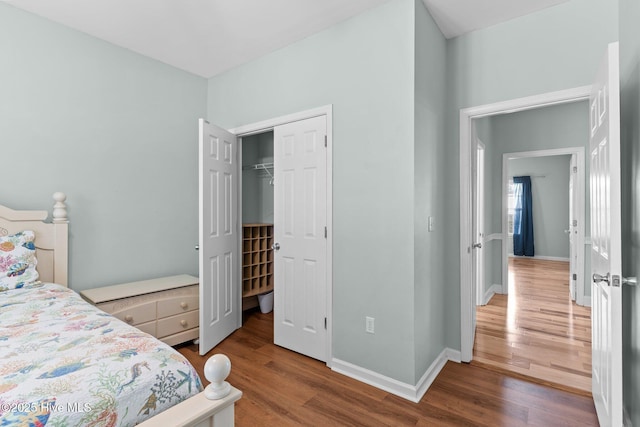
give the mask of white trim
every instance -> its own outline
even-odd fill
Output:
[[[633,427],[633,423],[632,422],[626,406],[623,406],[623,426],[626,427]]]
[[[253,135],[270,131],[275,127],[281,125],[324,115],[327,115],[329,126],[329,117],[332,117],[332,104],[329,105],[302,111],[274,118],[251,124],[241,126],[228,130],[232,133],[240,137]]]
[[[487,242],[493,241],[496,240],[502,240],[503,238],[503,237],[502,233],[493,233],[486,236],[484,241]]]
[[[472,289],[471,234],[472,215],[471,206],[472,171],[471,166],[471,127],[474,119],[492,115],[521,111],[547,106],[587,100],[591,91],[590,85],[576,88],[479,106],[460,110],[459,160],[460,188],[460,291],[461,301],[461,360],[467,362],[472,359],[474,330],[473,325],[473,316],[475,308]],[[505,243],[507,239],[503,239],[503,246]]]
[[[327,249],[326,270],[327,283],[326,302],[327,324],[327,341],[326,366],[332,367],[333,356],[332,347],[332,321],[333,281],[333,255],[332,251],[333,243],[333,183],[332,179],[333,161],[333,106],[330,104],[323,106],[270,119],[255,123],[241,126],[230,130],[230,132],[242,137],[265,132],[272,130],[277,126],[293,122],[320,116],[326,116],[327,134],[327,182],[327,198],[326,202],[327,216]]]
[[[416,385],[408,384],[383,375],[376,372],[350,363],[339,359],[333,359],[332,370],[336,372],[370,385],[415,403],[421,402],[420,401],[445,365],[448,360],[454,361],[459,363],[459,352],[448,348],[445,348],[434,361],[420,379]]]
[[[446,350],[447,359],[452,362],[461,363],[461,356],[460,351],[449,348],[444,349]]]
[[[482,305],[487,305],[491,299],[492,299],[495,294],[501,294],[501,293],[503,286],[499,284],[494,284],[484,293],[483,298]]]

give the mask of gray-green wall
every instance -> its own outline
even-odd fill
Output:
[[[272,131],[242,138],[242,162],[243,166],[242,177],[242,223],[274,223],[274,201],[273,168],[267,170],[247,168],[257,164],[273,163],[274,147],[274,135]]]
[[[589,0],[573,0],[544,10],[452,39],[447,42],[447,94],[449,98],[446,127],[448,142],[444,157],[447,173],[446,183],[454,190],[445,202],[446,212],[459,213],[459,109],[465,108],[591,84],[608,43],[618,39],[618,16],[617,1]],[[450,284],[447,288],[446,300],[447,314],[446,329],[448,346],[460,350],[460,306],[459,219],[457,215],[452,215],[446,226],[445,266]]]
[[[444,224],[447,216],[442,203],[448,195],[449,187],[444,185],[445,171],[441,160],[445,152],[444,115],[446,100],[445,86],[446,74],[446,42],[421,0],[415,3],[415,99],[414,194],[415,201],[414,212],[414,266],[415,272],[414,323],[415,333],[416,383],[445,346],[444,331],[445,311],[443,302],[447,284],[442,247],[445,243]],[[428,219],[433,216],[433,231],[428,232]]]
[[[638,277],[640,273],[640,186],[637,178],[640,173],[640,25],[640,3],[636,0],[620,0],[620,53],[621,107],[622,227],[623,258],[622,271],[624,277]],[[623,357],[624,405],[634,426],[640,425],[640,406],[637,401],[640,394],[640,289],[636,287],[623,286]]]
[[[197,119],[206,113],[206,80],[22,11],[0,2],[0,154],[4,183],[0,188],[0,202],[16,209],[52,209],[52,192],[61,191],[67,193],[70,222],[70,286],[77,290],[116,283],[182,273],[198,274],[198,263],[194,245],[198,242],[197,208]]]
[[[437,160],[444,150],[444,131],[445,41],[419,0],[394,0],[299,42],[211,79],[208,94],[208,117],[213,122],[226,127],[233,127],[329,104],[333,106],[333,357],[413,385],[444,347],[443,325],[444,309],[442,302],[445,284],[441,252],[436,249],[444,239],[444,216],[441,206],[445,190],[434,185],[445,175]],[[365,315],[376,318],[376,334],[366,334],[364,330]],[[436,232],[426,232],[426,217],[435,216]]]

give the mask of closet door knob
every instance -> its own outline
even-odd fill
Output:
[[[272,249],[275,251],[278,251],[280,248],[280,244],[277,242],[272,245]]]

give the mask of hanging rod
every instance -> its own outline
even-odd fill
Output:
[[[258,164],[247,165],[243,166],[243,170],[253,170],[266,169],[273,169],[274,165],[274,163],[256,163]]]
[[[272,163],[260,163],[256,164],[243,166],[243,170],[262,170],[266,172],[269,176],[270,178],[270,184],[273,185],[274,178],[273,174],[269,171],[269,169],[273,170],[274,164]]]

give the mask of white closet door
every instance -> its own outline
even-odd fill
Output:
[[[239,275],[238,198],[238,145],[236,136],[225,130],[200,119],[199,170],[199,262],[200,292],[199,296],[200,338],[200,355],[205,354],[240,326],[241,318],[241,298],[237,283],[240,283]]]
[[[620,143],[619,88],[618,43],[612,43],[609,47],[592,88],[590,99],[590,163],[591,220],[592,322],[592,392],[600,426],[623,426],[622,394],[622,318],[621,295],[621,250]]]
[[[274,271],[275,275],[274,292],[274,343],[281,346],[322,361],[327,361],[326,299],[327,287],[326,267],[327,259],[327,243],[325,231],[327,217],[326,206],[327,179],[326,172],[326,116],[321,116],[278,126],[274,129],[274,174],[275,178],[274,201]]]

